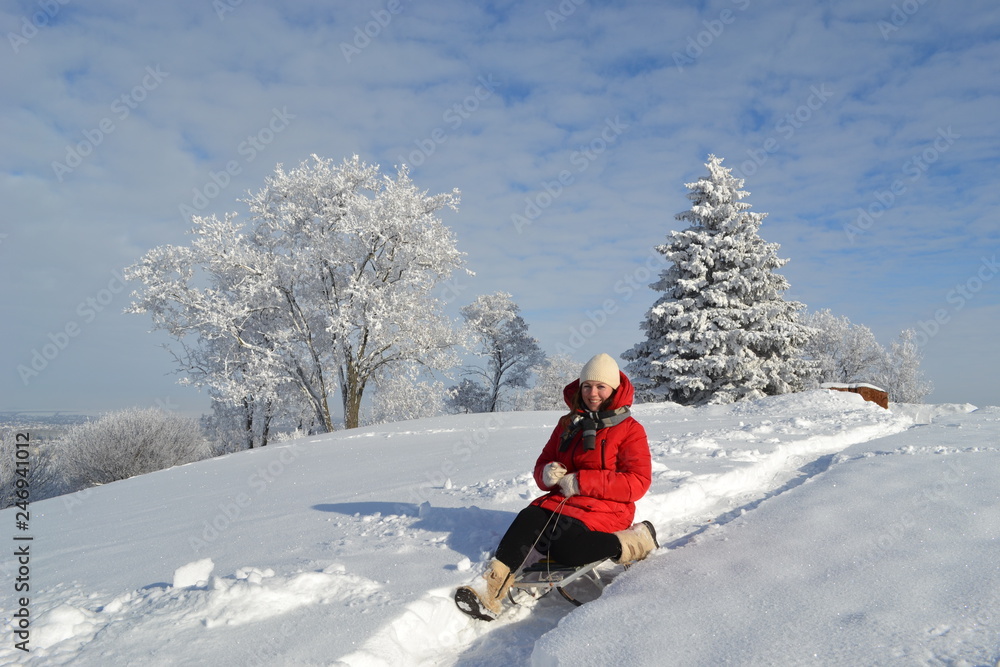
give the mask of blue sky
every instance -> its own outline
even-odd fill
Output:
[[[416,184],[432,193],[461,190],[461,210],[444,214],[474,274],[441,291],[453,313],[482,293],[508,291],[547,353],[570,349],[581,363],[600,350],[616,356],[642,338],[639,323],[658,295],[647,288],[661,266],[652,248],[681,226],[673,216],[688,207],[685,184],[703,175],[708,154],[718,154],[745,182],[753,210],[769,214],[759,233],[791,261],[781,270],[792,286],[786,297],[869,326],[886,345],[907,327],[919,330],[933,401],[1000,405],[996,333],[1000,319],[997,167],[1000,160],[1000,6],[989,0],[950,5],[932,0],[825,2],[725,0],[697,3],[576,0],[492,3],[203,1],[170,3],[7,2],[0,14],[3,32],[0,113],[5,149],[0,157],[0,309],[5,321],[0,361],[0,409],[98,411],[153,405],[199,412],[208,402],[193,389],[176,385],[171,359],[143,316],[122,314],[132,289],[119,274],[154,245],[187,243],[185,213],[246,212],[239,199],[260,188],[277,163],[295,166],[313,154],[338,160],[356,154],[389,172],[405,161]]]

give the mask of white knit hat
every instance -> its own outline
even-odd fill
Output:
[[[588,381],[601,382],[615,389],[619,388],[620,382],[619,367],[613,358],[609,355],[605,353],[600,353],[593,357],[584,365],[579,378],[581,383]]]

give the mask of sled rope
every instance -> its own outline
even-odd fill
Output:
[[[541,538],[546,532],[550,523],[553,519],[557,519],[553,528],[553,532],[558,525],[558,520],[561,516],[561,510],[564,504],[568,501],[569,497],[565,497],[558,505],[551,516],[550,516],[542,530],[529,549],[528,554],[533,550],[534,550]],[[525,561],[523,560],[514,576],[519,575],[523,568]],[[546,563],[547,573],[550,564],[551,563]],[[545,555],[549,561],[549,555],[547,552]],[[527,555],[526,553],[525,560],[527,559]]]

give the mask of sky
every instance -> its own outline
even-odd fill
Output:
[[[686,184],[703,176],[711,153],[744,180],[752,210],[767,214],[759,235],[780,245],[788,298],[868,326],[886,347],[905,329],[916,329],[926,376],[935,386],[927,401],[998,405],[996,332],[1000,317],[996,172],[1000,151],[995,121],[1000,111],[1000,7],[988,0],[951,5],[931,0],[821,2],[724,0],[697,3],[572,0],[541,2],[292,2],[226,0],[158,3],[44,1],[6,2],[0,10],[3,151],[0,155],[0,308],[4,321],[0,361],[0,410],[101,412],[149,405],[196,413],[209,407],[206,395],[178,383],[173,360],[147,316],[123,313],[136,286],[123,281],[122,271],[157,245],[189,243],[190,215],[247,214],[241,199],[260,189],[278,164],[295,167],[314,154],[339,161],[356,154],[391,175],[405,162],[416,185],[432,194],[461,190],[461,206],[442,215],[474,275],[457,275],[439,294],[452,315],[482,294],[508,291],[546,353],[568,352],[581,363],[600,350],[617,357],[644,337],[639,324],[659,294],[647,288],[665,264],[654,248],[684,226],[673,218],[689,206]]]

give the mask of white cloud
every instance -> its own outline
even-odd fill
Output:
[[[684,183],[698,178],[710,151],[746,177],[754,210],[769,213],[761,236],[781,243],[794,298],[894,333],[913,324],[914,315],[932,307],[969,266],[968,248],[996,249],[996,63],[1000,11],[984,0],[959,12],[932,2],[901,18],[884,37],[878,21],[893,21],[894,4],[711,2],[701,12],[654,3],[583,3],[557,21],[545,14],[559,4],[515,2],[485,8],[467,3],[401,3],[387,21],[384,2],[331,8],[327,3],[239,3],[220,15],[207,3],[142,6],[109,1],[62,7],[57,18],[3,56],[0,125],[7,142],[0,158],[0,188],[6,207],[0,222],[0,277],[6,287],[0,306],[18,324],[6,338],[0,366],[8,376],[0,407],[65,405],[120,363],[121,394],[107,393],[108,408],[123,407],[145,381],[169,389],[172,376],[148,377],[150,363],[169,373],[169,356],[131,340],[139,317],[114,315],[115,358],[90,335],[74,342],[83,360],[78,371],[40,389],[20,385],[15,367],[110,274],[156,244],[185,242],[180,208],[234,163],[238,170],[205,206],[206,214],[243,209],[236,199],[259,188],[276,163],[297,164],[313,153],[338,158],[357,153],[389,170],[402,159],[412,164],[415,182],[432,192],[462,189],[462,210],[446,217],[477,276],[470,279],[465,301],[500,289],[511,292],[549,353],[608,298],[620,298],[620,310],[590,339],[581,359],[598,347],[617,355],[637,341],[639,320],[656,295],[646,289],[622,301],[615,284],[636,272],[687,204]],[[917,176],[852,244],[847,227],[897,180]],[[564,171],[573,177],[519,235],[510,217],[543,202]],[[949,126],[959,137],[922,170],[906,170]],[[927,347],[938,386],[950,386],[946,347]],[[51,164],[89,143],[90,152],[60,181]],[[0,18],[15,33],[37,5],[23,3]],[[295,116],[281,132],[266,133],[276,109]],[[957,326],[951,335],[973,347],[983,341]],[[992,284],[976,305],[995,306],[998,294]],[[616,117],[626,128],[612,138],[601,134]],[[343,46],[357,41],[359,52],[346,57]],[[240,150],[256,136],[260,150]],[[105,119],[114,127],[95,141]],[[149,68],[167,73],[153,84]],[[693,61],[678,68],[675,52]],[[482,81],[497,82],[487,96]]]

